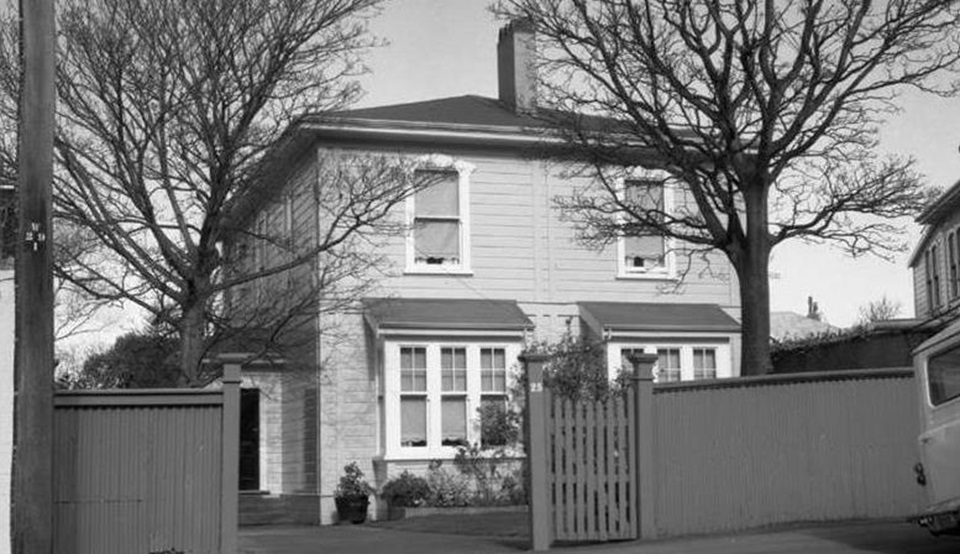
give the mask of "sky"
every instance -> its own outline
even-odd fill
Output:
[[[373,50],[365,59],[370,72],[360,80],[366,94],[356,107],[377,106],[467,94],[497,97],[496,44],[500,23],[487,8],[491,0],[388,0],[382,13],[370,22],[371,31],[389,44]],[[914,313],[911,272],[907,266],[909,252],[898,255],[890,262],[871,256],[853,259],[831,246],[784,243],[774,250],[771,265],[771,310],[806,313],[807,297],[813,297],[828,322],[843,327],[855,324],[860,307],[885,296],[902,304],[901,317],[911,317]],[[888,152],[916,157],[920,170],[931,184],[947,188],[960,178],[960,98],[943,99],[920,93],[906,93],[901,99],[903,111],[891,118],[881,131],[881,148]],[[919,226],[906,221],[908,242],[912,247],[919,238]]]

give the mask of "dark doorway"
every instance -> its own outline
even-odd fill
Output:
[[[240,400],[239,480],[239,491],[254,491],[260,489],[259,446],[260,442],[259,433],[259,407],[260,393],[259,389],[241,389]]]

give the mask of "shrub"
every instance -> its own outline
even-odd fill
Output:
[[[439,507],[455,507],[466,506],[470,504],[470,488],[468,480],[462,474],[454,474],[445,470],[442,466],[442,461],[436,459],[430,463],[430,468],[426,479],[430,489],[430,493],[427,505]]]
[[[430,497],[431,493],[430,487],[426,479],[411,474],[405,470],[401,475],[388,481],[384,486],[380,496],[392,506],[397,507],[414,507],[419,506]]]
[[[522,416],[514,410],[508,408],[503,404],[497,403],[481,404],[477,411],[479,416],[481,429],[481,446],[486,447],[503,447],[515,444],[518,440]]]

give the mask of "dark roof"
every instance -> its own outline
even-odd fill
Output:
[[[363,301],[365,315],[377,329],[438,330],[522,330],[532,327],[532,323],[515,302],[511,300],[464,299],[450,299],[368,298]]]
[[[453,126],[506,128],[518,130],[545,130],[565,128],[576,122],[581,129],[598,132],[627,131],[625,123],[611,118],[586,115],[578,115],[541,108],[533,112],[519,112],[497,99],[475,95],[463,95],[409,103],[324,113],[309,114],[303,117],[305,122],[344,121],[379,121],[416,124],[430,126]]]
[[[945,217],[953,213],[960,203],[960,179],[934,201],[929,204],[917,218],[917,223],[928,225],[936,225]]]
[[[614,331],[670,331],[693,332],[739,332],[740,324],[715,304],[644,303],[592,302],[579,302],[579,306],[582,314],[589,323],[594,323],[600,327],[599,331],[607,330]]]

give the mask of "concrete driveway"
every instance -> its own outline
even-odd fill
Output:
[[[919,527],[898,521],[882,521],[821,525],[728,535],[640,542],[627,542],[554,548],[564,554],[585,553],[622,554],[758,554],[764,553],[819,554],[862,553],[898,554],[955,554],[960,552],[960,538],[945,537],[935,538]],[[527,549],[527,540],[513,537],[473,536],[402,531],[367,525],[353,526],[293,527],[249,527],[240,529],[240,554],[325,554],[348,553],[390,554],[437,554],[514,553]]]

